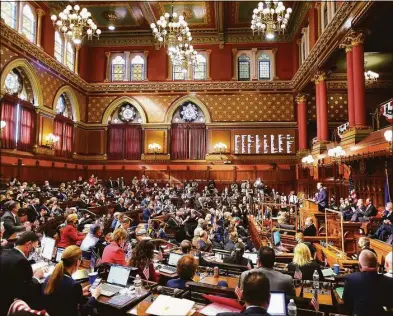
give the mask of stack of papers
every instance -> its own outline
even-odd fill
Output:
[[[156,299],[151,305],[146,312],[148,314],[164,316],[169,316],[186,315],[190,312],[193,307],[195,303],[192,301],[185,299],[180,299],[165,295],[159,295]]]
[[[337,274],[330,268],[326,268],[328,269],[323,269],[322,272],[323,276],[326,277],[334,276]]]
[[[208,305],[199,311],[201,314],[209,316],[214,316],[219,313],[228,312],[233,312],[240,313],[241,311],[242,310],[233,307],[217,303],[213,303]]]

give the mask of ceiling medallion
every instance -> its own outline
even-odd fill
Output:
[[[135,118],[137,114],[135,107],[130,104],[125,104],[120,107],[118,115],[120,120],[124,122],[132,122]]]
[[[199,115],[199,111],[197,107],[193,104],[192,103],[188,103],[188,104],[182,106],[182,110],[180,112],[180,118],[187,122],[191,122],[196,121]]]

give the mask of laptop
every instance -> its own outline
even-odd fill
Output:
[[[118,265],[111,265],[110,270],[108,275],[107,282],[102,284],[101,287],[101,295],[105,296],[110,297],[114,295],[127,286],[127,284],[131,270],[127,267],[122,266]]]
[[[53,257],[55,246],[56,242],[54,238],[47,237],[43,237],[41,243],[42,247],[41,252],[41,256],[45,259],[49,261],[51,261]]]
[[[183,254],[174,253],[170,253],[169,256],[168,261],[168,265],[164,265],[158,270],[161,272],[169,274],[175,274],[177,271],[177,264],[181,257],[182,259],[183,255]]]
[[[280,233],[279,231],[275,231],[273,234],[273,242],[274,246],[277,246],[281,244],[281,240]]]
[[[286,316],[287,314],[287,310],[285,293],[283,292],[277,292],[271,291],[270,294],[271,294],[269,308],[268,306],[267,313],[273,316]]]
[[[55,259],[55,262],[58,263],[61,261],[62,255],[65,249],[63,248],[57,248]]]
[[[244,252],[243,257],[251,261],[253,265],[257,265],[258,259],[258,254],[256,253],[245,253]]]

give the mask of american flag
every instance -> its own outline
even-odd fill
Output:
[[[351,195],[351,193],[354,188],[353,180],[352,176],[352,172],[350,172],[349,179],[349,195]]]
[[[300,269],[298,268],[300,267],[296,267],[295,273],[294,274],[294,278],[300,280],[302,279],[302,273]]]
[[[314,308],[315,311],[319,311],[318,293],[318,289],[314,289],[314,293],[310,303]]]
[[[241,298],[241,290],[239,286],[236,286],[235,291],[235,293],[240,301]]]
[[[148,279],[149,281],[149,275],[150,277],[149,272],[149,264],[145,264],[147,265],[144,267],[143,273],[147,281]]]

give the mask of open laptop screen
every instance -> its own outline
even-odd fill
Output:
[[[108,276],[107,281],[109,283],[118,285],[126,287],[130,273],[130,269],[126,267],[120,266],[111,266]]]
[[[44,237],[42,243],[42,247],[41,256],[46,259],[48,260],[52,260],[53,255],[55,246],[55,239],[47,237]]]
[[[256,253],[245,253],[244,252],[243,257],[251,261],[253,265],[256,265],[258,261],[258,254]]]
[[[273,234],[273,241],[275,246],[279,245],[280,243],[280,233],[279,231],[275,231]]]
[[[286,308],[285,293],[283,292],[271,292],[271,294],[270,303],[268,308],[267,313],[273,316],[283,316],[287,315],[286,312]]]
[[[168,261],[168,265],[173,266],[177,266],[177,263],[183,255],[175,253],[170,253]]]
[[[64,253],[64,248],[57,248],[57,250],[55,260],[56,263],[59,263],[62,257],[63,251]]]

